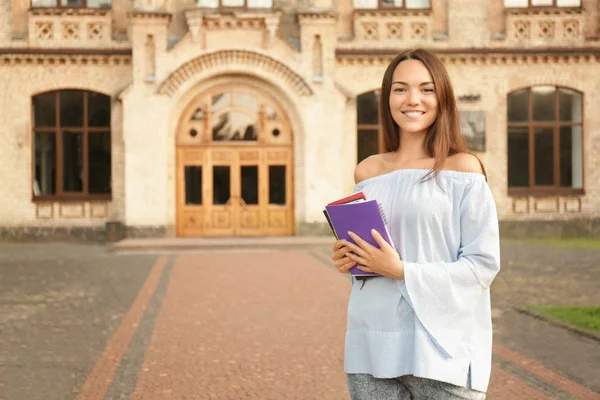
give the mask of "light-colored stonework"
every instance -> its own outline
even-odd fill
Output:
[[[158,0],[143,3],[115,0],[109,10],[30,9],[29,0],[0,0],[0,138],[0,158],[4,167],[0,169],[0,236],[23,236],[83,229],[101,233],[107,221],[119,221],[129,235],[175,235],[177,231],[177,140],[182,114],[201,94],[224,85],[243,85],[258,90],[284,110],[293,138],[292,186],[295,234],[327,233],[322,213],[323,204],[352,190],[357,148],[357,95],[379,89],[384,68],[399,50],[418,46],[432,49],[442,58],[453,80],[460,111],[481,111],[485,117],[485,151],[479,154],[487,168],[490,183],[502,222],[558,221],[588,224],[583,233],[600,234],[597,222],[600,217],[600,114],[593,108],[600,95],[600,49],[599,30],[600,0],[582,0],[582,8],[505,9],[502,0],[434,0],[431,9],[403,10],[354,9],[353,0],[341,0],[333,4],[325,0],[286,0],[256,3],[262,8],[226,12],[200,7],[190,0],[175,3]],[[59,89],[89,90],[111,96],[112,191],[111,200],[32,201],[32,95]],[[509,195],[507,187],[507,93],[536,85],[556,85],[583,93],[584,194]],[[378,2],[356,0],[356,4],[369,7]]]

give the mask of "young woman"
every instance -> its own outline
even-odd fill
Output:
[[[453,90],[447,72],[439,59],[425,50],[418,49],[400,54],[391,62],[384,75],[379,103],[387,153],[374,155],[362,161],[355,169],[355,191],[363,191],[368,198],[377,200],[384,209],[395,248],[388,245],[377,232],[372,232],[380,250],[351,233],[354,243],[341,240],[335,243],[332,258],[337,269],[345,274],[357,262],[362,270],[382,274],[365,282],[354,280],[349,302],[345,350],[345,371],[352,400],[413,399],[417,400],[484,399],[491,371],[492,327],[489,288],[500,268],[499,232],[496,208],[483,167],[478,158],[468,152],[461,134]]]

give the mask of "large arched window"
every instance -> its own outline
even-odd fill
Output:
[[[383,144],[381,128],[379,121],[378,110],[379,90],[365,93],[357,97],[357,164],[371,155],[376,154],[382,151]]]
[[[111,118],[110,97],[98,93],[78,90],[59,90],[36,95],[32,98],[33,160],[32,188],[34,199],[66,200],[71,199],[109,199],[111,194],[111,137],[110,124]]]
[[[570,192],[583,189],[583,141],[582,118],[582,93],[566,88],[551,86],[535,86],[510,93],[507,99],[508,119],[508,187],[511,192],[525,191],[531,193]]]

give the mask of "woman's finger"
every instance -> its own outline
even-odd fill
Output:
[[[350,253],[349,252],[346,256],[355,262],[362,265],[370,265],[370,261],[363,257]]]
[[[356,263],[352,261],[348,263],[339,268],[340,271],[345,272],[349,272],[350,268],[352,268]]]
[[[350,250],[346,247],[342,247],[342,248],[338,250],[333,253],[332,258],[333,261],[338,260],[345,257],[346,253],[350,252],[348,251]]]
[[[353,232],[349,231],[348,233],[352,239],[363,251],[363,252],[368,253],[372,251],[375,247],[361,238]]]
[[[360,256],[364,256],[367,254],[366,251],[359,246],[353,243],[349,242],[346,243],[346,248],[347,248],[354,253]]]

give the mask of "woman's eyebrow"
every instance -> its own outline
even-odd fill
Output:
[[[393,81],[392,84],[400,84],[408,86],[409,84],[405,82],[401,81]],[[423,85],[433,84],[433,82],[428,81],[420,84],[419,86],[425,86]]]

